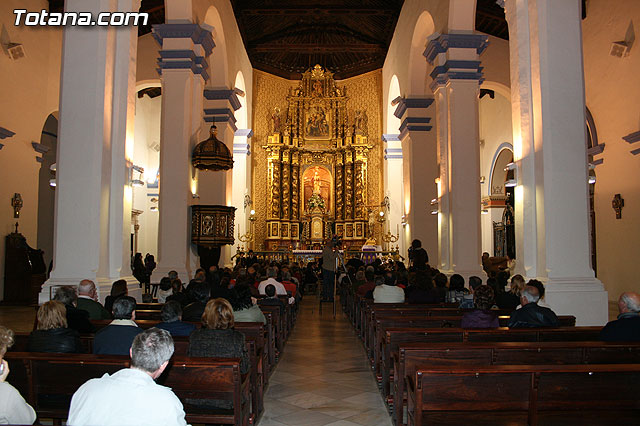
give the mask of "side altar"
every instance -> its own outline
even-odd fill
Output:
[[[287,109],[283,112],[277,107],[273,108],[272,127],[267,142],[263,147],[267,153],[267,232],[265,246],[267,250],[276,250],[284,248],[304,248],[319,244],[335,235],[341,236],[346,247],[361,247],[373,232],[369,227],[367,193],[369,156],[373,146],[368,143],[367,118],[366,110],[358,110],[348,113],[346,87],[338,87],[332,73],[318,65],[304,73],[299,86],[290,89],[287,99]]]

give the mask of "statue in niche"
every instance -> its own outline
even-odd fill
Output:
[[[273,113],[271,117],[273,125],[273,133],[280,133],[282,129],[281,112],[280,108],[276,106]]]
[[[321,190],[321,184],[320,179],[317,171],[314,172],[313,183],[313,194],[320,194]]]
[[[313,88],[312,96],[317,97],[323,96],[322,95],[322,83],[318,80],[316,80],[313,84],[312,86]]]
[[[362,135],[366,136],[367,134],[368,121],[368,117],[365,110],[356,110],[355,115],[354,122],[355,134]]]

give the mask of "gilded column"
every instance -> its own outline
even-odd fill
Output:
[[[354,172],[355,196],[355,218],[360,219],[364,218],[364,210],[366,203],[365,199],[366,189],[366,163],[360,159],[355,163]]]
[[[345,154],[345,216],[344,214],[345,219],[354,219],[354,186],[353,163],[353,152],[349,150]]]
[[[291,191],[291,184],[290,161],[290,150],[284,150],[282,157],[282,219],[290,219]]]
[[[339,151],[336,155],[335,183],[335,187],[336,197],[335,195],[336,204],[335,208],[336,214],[336,220],[340,220],[344,219],[344,166],[343,153]]]
[[[270,209],[269,210],[269,219],[280,219],[281,203],[281,194],[280,190],[281,178],[281,168],[279,150],[275,149],[269,154],[269,186],[268,184]]]
[[[300,173],[299,158],[299,153],[295,150],[291,155],[291,220],[299,220],[300,211],[299,198],[299,177]]]

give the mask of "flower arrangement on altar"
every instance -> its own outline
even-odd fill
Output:
[[[308,202],[307,207],[309,211],[315,208],[318,208],[324,211],[326,210],[326,206],[325,201],[319,194],[315,193],[309,198]]]

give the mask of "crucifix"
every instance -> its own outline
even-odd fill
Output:
[[[621,213],[622,209],[624,206],[624,200],[621,196],[620,194],[616,194],[613,199],[612,202],[612,208],[615,210],[616,214],[616,219],[621,219]]]

